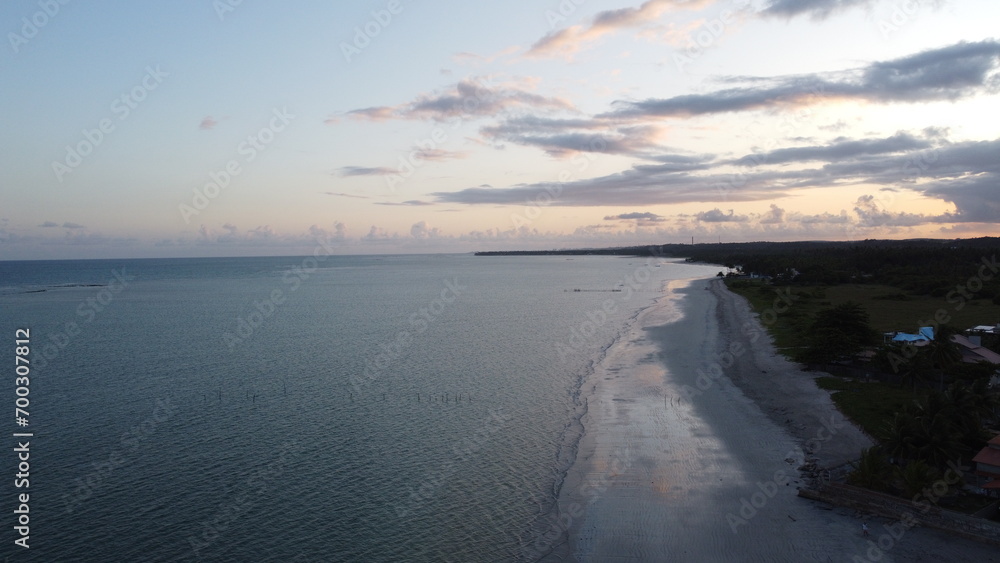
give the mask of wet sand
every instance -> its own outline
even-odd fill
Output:
[[[821,468],[844,465],[872,442],[838,413],[826,392],[816,387],[810,374],[776,354],[770,339],[743,299],[727,291],[718,279],[672,283],[659,303],[643,312],[631,333],[611,348],[586,388],[590,398],[577,458],[559,492],[559,527],[563,534],[552,542],[542,560],[592,562],[667,561],[1000,561],[995,548],[924,529],[907,530],[898,540],[884,537],[881,550],[876,544],[890,522],[796,497],[796,491],[810,479],[810,462]],[[861,521],[867,521],[873,536],[867,540],[861,534]]]

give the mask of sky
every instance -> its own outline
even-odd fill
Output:
[[[7,40],[0,53],[0,259],[40,259],[277,255],[414,253],[594,247],[684,242],[960,238],[997,234],[1000,220],[1000,31],[1000,1],[980,0],[515,0],[496,2],[382,0],[342,2],[237,0],[121,1],[18,0],[0,3],[0,21]]]

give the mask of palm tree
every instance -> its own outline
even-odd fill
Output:
[[[905,467],[898,470],[897,475],[901,483],[902,491],[904,498],[912,498],[921,494],[922,491],[934,485],[939,477],[940,472],[921,460],[908,463]]]
[[[903,381],[908,380],[911,382],[914,393],[918,383],[923,383],[929,380],[933,372],[933,363],[927,349],[923,348],[913,348],[913,355],[904,363],[900,364],[899,375]]]
[[[852,463],[853,470],[846,479],[849,484],[877,491],[885,491],[888,487],[890,478],[892,474],[892,467],[882,450],[877,446],[862,450],[861,457],[857,462]]]
[[[938,370],[939,378],[939,390],[943,390],[943,375],[945,369],[959,362],[962,357],[961,349],[951,338],[959,332],[947,325],[941,325],[936,331],[933,339],[927,347],[931,363],[934,369]]]

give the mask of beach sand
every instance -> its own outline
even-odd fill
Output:
[[[548,540],[537,541],[527,558],[548,561],[613,562],[646,561],[1000,561],[996,548],[925,529],[913,529],[894,540],[884,526],[892,522],[796,497],[797,488],[809,482],[810,473],[799,469],[810,460],[820,467],[836,467],[854,459],[871,440],[839,415],[827,393],[814,385],[813,377],[778,355],[763,328],[744,300],[725,289],[720,280],[673,282],[659,303],[643,312],[631,333],[614,345],[587,384],[588,408],[577,458],[560,489],[557,520]],[[861,535],[861,523],[867,520],[872,536],[867,539]]]

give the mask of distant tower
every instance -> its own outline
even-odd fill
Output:
[[[692,235],[691,239],[691,243],[693,246],[694,242],[694,238]]]

